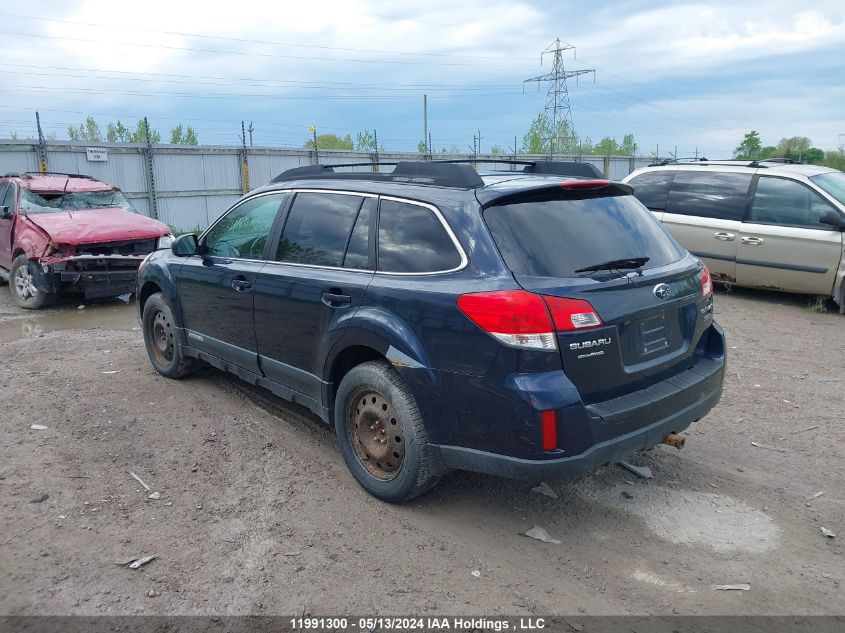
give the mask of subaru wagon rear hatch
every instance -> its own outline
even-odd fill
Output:
[[[692,366],[694,351],[702,332],[712,323],[712,287],[706,268],[695,258],[687,253],[631,194],[629,187],[605,181],[566,181],[556,186],[518,193],[489,201],[482,214],[505,262],[523,289],[543,297],[556,329],[556,341],[566,375],[578,389],[585,403],[597,402],[643,389]]]

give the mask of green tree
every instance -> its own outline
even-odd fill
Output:
[[[603,137],[598,143],[593,146],[592,151],[593,154],[608,156],[612,155],[616,155],[621,153],[619,146],[615,139],[611,137]]]
[[[372,132],[366,130],[356,132],[355,150],[360,151],[376,151],[376,142],[374,134]]]
[[[334,134],[322,134],[317,136],[317,144],[319,149],[326,149],[349,150],[354,149],[352,139],[350,133],[343,137],[340,137]],[[310,149],[314,148],[314,140],[309,140],[304,144],[304,148]]]
[[[551,147],[552,125],[548,117],[545,112],[540,112],[531,123],[528,130],[523,136],[521,149],[523,153],[532,154],[542,154],[549,153]]]
[[[129,135],[129,142],[134,143],[147,143],[147,126],[143,118],[138,120],[135,130]],[[157,144],[162,140],[160,135],[155,129],[149,128],[150,143]]]
[[[428,153],[428,151],[427,144],[425,140],[420,140],[417,146],[417,150],[419,153],[424,155]]]
[[[772,156],[788,158],[798,161],[803,160],[803,154],[810,148],[812,143],[810,139],[806,137],[795,137],[782,138]]]
[[[638,145],[635,140],[633,133],[628,133],[623,136],[622,144],[619,147],[620,152],[624,155],[629,156],[635,155],[638,149]]]
[[[189,145],[198,145],[198,138],[196,132],[192,126],[188,125],[185,132],[184,139],[184,144]]]
[[[171,131],[171,135],[170,144],[183,144],[184,130],[181,123],[174,127]]]
[[[803,159],[804,162],[812,164],[822,164],[825,158],[825,152],[818,148],[814,147],[810,147],[804,152]]]
[[[744,135],[742,142],[738,145],[734,151],[734,158],[741,160],[753,160],[761,158],[762,145],[760,135],[757,131],[753,130]]]
[[[131,134],[129,130],[118,119],[117,123],[109,123],[107,126],[106,138],[108,142],[129,142]]]
[[[505,148],[499,145],[495,144],[491,146],[491,154],[496,156],[500,156],[505,155],[509,153]]]
[[[102,142],[102,135],[98,125],[93,117],[89,116],[78,127],[68,126],[68,135],[71,141],[81,141]]]

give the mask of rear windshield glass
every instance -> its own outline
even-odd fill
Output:
[[[840,203],[845,204],[845,173],[837,171],[818,175],[809,178],[813,182],[833,197]]]
[[[558,277],[576,277],[585,275],[574,271],[610,261],[630,258],[649,257],[643,268],[653,268],[677,261],[684,256],[684,252],[645,207],[631,195],[610,197],[532,202],[490,207],[484,213],[484,218],[507,265],[515,273],[533,276]]]
[[[104,208],[118,208],[135,212],[135,210],[122,192],[116,190],[108,191],[86,192],[37,192],[22,188],[20,199],[20,208],[22,213],[43,213],[80,210],[88,210]]]

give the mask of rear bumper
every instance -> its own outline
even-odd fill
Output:
[[[691,405],[665,418],[653,422],[636,430],[595,445],[578,455],[541,460],[524,459],[455,446],[431,446],[436,458],[445,469],[467,470],[510,478],[532,480],[562,478],[574,476],[608,463],[616,462],[624,459],[636,451],[658,445],[670,432],[681,432],[708,413],[719,401],[722,392],[721,383]]]
[[[436,462],[443,470],[460,469],[520,479],[536,479],[572,476],[604,464],[621,460],[635,451],[659,445],[669,433],[682,431],[704,416],[718,403],[721,396],[726,364],[724,333],[718,325],[712,324],[705,333],[693,364],[686,369],[648,387],[616,398],[584,406],[577,397],[577,392],[561,371],[545,374],[537,381],[519,383],[519,390],[528,408],[508,410],[504,405],[507,399],[502,399],[476,427],[479,431],[464,441],[456,442],[433,437],[431,449]],[[558,425],[558,449],[546,452],[539,448],[541,434],[537,421],[539,410],[556,410]]]

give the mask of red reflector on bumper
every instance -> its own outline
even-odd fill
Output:
[[[541,412],[542,442],[544,452],[545,451],[557,450],[557,429],[556,412],[552,410]]]

